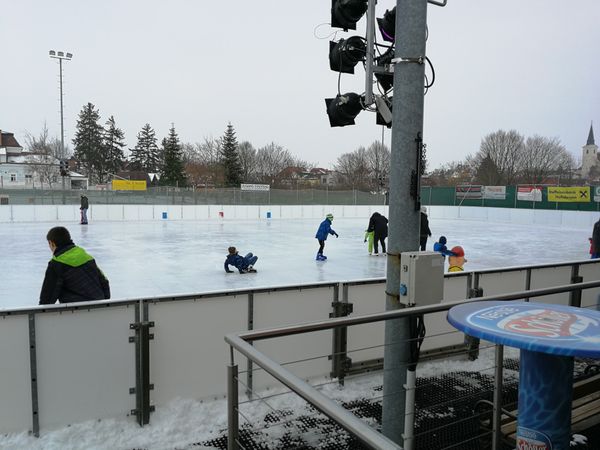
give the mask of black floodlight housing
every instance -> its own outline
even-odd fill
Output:
[[[356,30],[356,24],[366,12],[368,8],[368,0],[332,0],[331,17],[331,26],[335,28],[341,28],[347,31],[348,29]]]
[[[391,66],[395,51],[393,47],[384,53],[375,59],[375,64],[378,70],[388,70]],[[393,86],[393,73],[388,71],[384,72],[379,71],[375,71],[375,77],[383,90],[386,92],[390,90]]]
[[[363,38],[358,36],[354,36],[347,39],[341,39],[338,42],[330,41],[330,50],[329,57],[331,70],[339,72],[354,74],[354,68],[358,62],[366,60],[366,45]]]
[[[376,105],[377,109],[376,118],[376,125],[383,125],[388,128],[392,128],[392,97],[382,97],[378,96],[376,99]]]
[[[384,41],[391,42],[393,43],[395,40],[395,34],[396,12],[396,6],[391,10],[387,10],[382,18],[377,18],[378,26],[381,34]]]
[[[345,93],[347,94],[338,95],[334,98],[325,99],[326,106],[330,124],[331,127],[339,127],[356,124],[354,120],[363,108],[363,104],[362,97],[355,93]]]

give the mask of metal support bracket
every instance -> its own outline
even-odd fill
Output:
[[[425,57],[421,56],[417,57],[411,57],[405,58],[401,57],[393,58],[391,61],[392,64],[409,63],[416,63],[422,65],[425,61]]]

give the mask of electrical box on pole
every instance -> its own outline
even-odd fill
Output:
[[[400,303],[407,306],[423,306],[441,302],[443,298],[444,270],[444,258],[439,252],[424,252],[414,251],[414,252],[401,252],[400,292]]]

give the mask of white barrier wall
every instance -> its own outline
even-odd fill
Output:
[[[242,291],[230,291],[191,297],[102,302],[101,307],[72,306],[34,307],[24,312],[0,310],[0,433],[31,430],[33,421],[29,335],[30,324],[35,326],[37,381],[39,421],[42,431],[88,420],[127,416],[135,406],[136,397],[128,391],[136,385],[136,345],[128,340],[135,334],[130,325],[137,321],[135,304],[148,307],[148,318],[155,326],[149,330],[155,337],[150,342],[150,381],[155,387],[150,393],[152,405],[161,406],[176,398],[205,398],[225,395],[226,387],[226,366],[229,361],[229,352],[223,338],[226,333],[244,331],[249,328],[260,329],[327,320],[332,310],[332,302],[337,289],[339,301],[344,300],[344,286],[347,286],[347,301],[354,304],[354,315],[384,311],[385,280],[381,279]],[[509,269],[505,271],[447,274],[444,280],[444,302],[464,299],[471,284],[478,276],[485,295],[524,290],[525,270],[531,271],[531,289],[569,283],[573,267],[577,267],[584,282],[600,280],[600,260],[589,260],[571,265]],[[254,342],[257,348],[298,376],[307,379],[326,377],[331,372],[332,330]],[[348,355],[355,363],[383,357],[384,328],[382,323],[348,327]],[[446,311],[426,316],[427,335],[421,349],[425,350],[462,344],[463,337],[446,322]],[[254,373],[254,389],[259,390],[277,384],[271,377],[258,370]],[[583,292],[582,307],[597,307],[600,288]],[[246,380],[245,359],[237,355],[240,373],[240,389]],[[541,301],[566,304],[569,294],[545,297]]]
[[[113,205],[91,204],[88,213],[89,220],[96,221],[206,220],[210,219],[227,220],[248,220],[267,219],[268,214],[273,219],[318,219],[330,212],[337,218],[367,218],[376,211],[388,216],[388,206],[378,205],[128,205]],[[537,210],[501,208],[453,206],[430,206],[427,211],[431,219],[458,219],[521,224],[541,224],[562,227],[591,229],[600,216],[599,212],[585,211]],[[13,222],[71,222],[80,220],[79,205],[0,205],[0,223]]]

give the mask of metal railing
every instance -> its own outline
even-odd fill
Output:
[[[378,449],[402,449],[397,444],[391,441],[341,406],[292,373],[281,365],[255,348],[253,342],[319,331],[339,329],[345,327],[378,322],[401,318],[413,318],[439,312],[447,311],[454,306],[475,301],[507,301],[538,297],[568,292],[575,292],[600,287],[600,281],[585,282],[483,297],[467,298],[461,300],[425,306],[408,308],[354,317],[337,318],[306,324],[300,324],[277,328],[226,335],[224,340],[230,345],[230,363],[228,367],[228,450],[239,450],[239,424],[238,373],[234,350],[240,353],[284,385],[330,419],[357,438],[360,442],[369,448]],[[500,449],[501,431],[502,405],[501,397],[503,364],[503,347],[497,344],[495,359],[496,363],[494,380],[492,439],[492,449]]]

